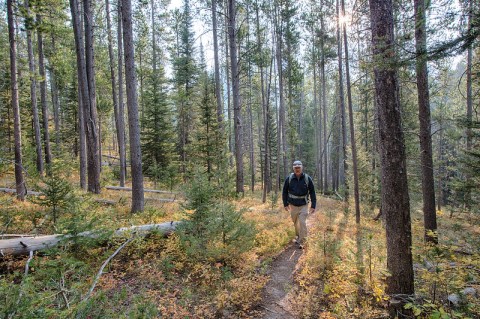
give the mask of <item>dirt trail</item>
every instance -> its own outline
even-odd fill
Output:
[[[294,284],[293,277],[298,268],[298,262],[304,251],[304,250],[297,248],[297,245],[292,242],[285,250],[276,257],[272,263],[267,273],[270,277],[270,279],[266,285],[264,291],[263,300],[259,307],[262,313],[261,319],[294,319],[296,318],[291,308],[290,301],[293,297],[291,292]],[[307,221],[307,227],[309,228],[311,220],[310,217]]]

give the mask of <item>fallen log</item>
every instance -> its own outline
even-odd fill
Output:
[[[128,187],[112,186],[106,186],[105,188],[109,190],[126,191],[132,191],[132,188]],[[171,194],[178,194],[177,192],[173,192],[160,190],[144,189],[144,192],[147,193],[147,192],[152,193]]]
[[[5,188],[0,188],[0,192],[15,194],[16,194],[16,190],[15,189]],[[42,194],[42,193],[34,191],[28,190],[27,191],[26,195],[39,196]]]
[[[95,202],[105,205],[109,205],[113,206],[117,204],[118,203],[112,200],[105,199],[99,198],[101,199],[94,199]],[[14,189],[4,188],[0,188],[0,192],[2,192],[14,194],[16,193],[16,190]],[[35,196],[39,196],[43,195],[43,193],[34,191],[29,191],[28,190],[27,195]]]
[[[14,255],[12,256],[28,255],[32,251],[44,250],[56,246],[62,240],[75,238],[73,235],[52,234],[54,235],[32,236],[18,237],[2,240],[0,240],[0,256]],[[149,233],[156,231],[166,236],[174,232],[180,221],[172,221],[164,223],[133,226],[120,228],[114,231],[112,237],[120,237],[130,232],[140,236],[144,236]],[[100,235],[99,234],[91,231],[87,231],[78,234],[79,237],[96,238]]]

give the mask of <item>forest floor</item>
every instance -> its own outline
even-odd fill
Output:
[[[308,217],[309,236],[305,250],[297,249],[293,243],[294,229],[288,212],[284,211],[279,198],[269,198],[266,203],[261,203],[260,192],[246,193],[244,198],[233,201],[236,208],[244,211],[243,217],[255,225],[254,247],[241,254],[232,254],[227,261],[191,259],[182,246],[181,239],[175,235],[165,238],[157,234],[133,240],[106,267],[91,298],[85,302],[84,297],[101,265],[126,239],[104,238],[100,241],[78,240],[34,256],[28,278],[23,273],[27,258],[3,258],[0,262],[0,301],[0,317],[17,313],[12,317],[87,318],[288,318],[386,318],[385,278],[388,274],[386,267],[385,231],[381,221],[373,221],[376,211],[363,206],[361,225],[355,225],[355,215],[338,200],[318,196],[317,211]],[[480,318],[480,219],[470,214],[438,212],[439,247],[427,247],[423,242],[423,227],[421,211],[414,205],[412,211],[413,252],[417,300],[410,305],[420,318]],[[140,214],[129,214],[129,192],[103,190],[100,196],[77,192],[76,212],[61,211],[56,225],[52,224],[49,207],[43,207],[34,201],[17,202],[12,194],[0,194],[0,233],[39,234],[78,232],[91,228],[109,230],[125,226],[158,223],[185,218],[185,211],[179,203],[158,202],[154,198],[169,198],[169,194],[149,194],[145,211]],[[452,306],[447,297],[457,293],[458,304]],[[115,203],[104,205],[96,201],[100,198]],[[472,295],[461,294],[467,288],[477,292]]]

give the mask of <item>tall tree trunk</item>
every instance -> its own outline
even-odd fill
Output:
[[[218,46],[217,13],[216,5],[217,0],[211,0],[212,22],[212,29],[213,35],[212,33],[214,48],[214,61],[215,83],[215,93],[217,105],[217,117],[218,123],[222,123],[223,119],[223,107],[221,91],[220,69],[219,62],[219,50]]]
[[[343,31],[345,54],[346,82],[347,88],[348,107],[349,113],[349,118],[350,138],[352,154],[352,160],[354,183],[354,196],[355,204],[356,224],[360,223],[360,206],[359,189],[357,157],[356,142],[355,137],[354,122],[352,101],[351,86],[349,64],[348,39],[347,40],[346,21],[343,24]],[[345,7],[344,0],[341,0],[342,8],[342,13],[345,17]]]
[[[88,191],[95,193],[100,193],[100,167],[101,163],[100,144],[97,107],[96,104],[96,84],[95,77],[94,56],[93,19],[92,0],[83,0],[84,10],[85,48],[85,56],[86,82],[88,89],[88,95],[89,103],[83,104],[90,108],[84,112],[87,136],[87,150],[88,158],[87,162],[88,180]]]
[[[324,42],[325,30],[323,12],[320,17],[321,32],[320,45],[320,52],[321,56],[320,63],[320,69],[321,91],[321,107],[323,114],[323,135],[324,147],[323,154],[324,158],[323,162],[324,168],[324,183],[323,187],[324,195],[328,190],[329,185],[328,182],[328,151],[327,134],[327,93],[326,86],[325,63],[325,46]],[[323,0],[322,3],[323,6]]]
[[[437,229],[435,197],[432,152],[431,125],[429,95],[427,62],[426,25],[425,0],[414,0],[415,22],[416,56],[416,70],[419,114],[420,130],[419,135],[420,141],[422,180],[423,207],[424,217],[425,239],[428,242],[437,243],[437,238],[435,233]]]
[[[229,152],[233,154],[234,152],[234,141],[232,131],[232,127],[231,92],[230,64],[229,59],[230,58],[228,40],[229,35],[228,32],[225,32],[225,58],[226,72],[227,94],[227,106],[228,128],[228,138]],[[225,29],[229,31],[228,10],[228,5],[224,6],[225,25]],[[232,164],[232,160],[230,156],[230,161]]]
[[[338,58],[339,92],[339,105],[341,121],[341,125],[340,129],[341,133],[342,155],[343,161],[343,169],[342,174],[338,173],[343,177],[341,179],[343,183],[344,189],[344,201],[348,203],[349,192],[348,187],[348,183],[346,179],[346,173],[348,170],[347,158],[346,147],[347,142],[346,131],[345,106],[344,95],[343,77],[342,44],[342,40],[340,20],[340,13],[339,0],[336,1],[337,25],[337,50]]]
[[[466,84],[467,105],[466,118],[467,123],[466,136],[466,146],[467,152],[471,151],[472,147],[472,139],[473,135],[472,128],[473,101],[472,90],[472,63],[473,51],[472,44],[469,44],[467,51],[467,64],[466,73],[467,77]],[[467,186],[464,197],[465,208],[468,209],[470,208],[471,197],[470,182],[471,176],[467,173],[465,177],[465,181]],[[472,26],[472,16],[474,15],[473,8],[473,0],[468,0],[468,29],[470,33]]]
[[[43,124],[44,132],[43,130],[45,153],[45,163],[47,167],[47,174],[48,174],[52,159],[50,144],[49,127],[48,120],[49,120],[47,100],[47,88],[46,84],[45,61],[43,47],[43,36],[40,27],[37,31],[37,43],[39,59],[40,90]],[[37,24],[41,26],[41,16],[37,13]]]
[[[387,287],[386,292],[391,295],[406,294],[411,296],[414,292],[414,280],[411,248],[412,242],[410,212],[406,165],[406,157],[401,119],[397,68],[395,64],[393,5],[391,0],[369,0],[370,6],[372,37],[372,43],[374,58],[375,94],[377,105],[379,128],[379,142],[381,159],[382,181],[382,209],[386,219],[387,255],[387,267],[390,275],[387,279]],[[395,311],[404,312],[409,311],[400,307]]]
[[[87,190],[87,181],[86,177],[87,173],[87,149],[86,142],[85,119],[84,112],[85,108],[83,102],[83,97],[81,87],[82,86],[78,85],[78,119],[79,151],[79,162],[80,186],[83,190]],[[78,69],[77,74],[78,78],[81,79],[80,73],[80,69]]]
[[[16,53],[16,44],[14,23],[13,14],[13,0],[7,0],[7,8],[10,51],[10,65],[11,87],[11,103],[13,111],[14,122],[15,166],[14,170],[15,172],[15,177],[17,197],[19,200],[24,201],[26,193],[26,188],[24,180],[23,172],[21,140],[21,126],[19,105],[18,96],[17,70]]]
[[[124,99],[123,72],[123,47],[122,32],[121,1],[123,0],[118,0],[117,17],[117,34],[118,68],[118,114],[115,118],[117,130],[117,138],[119,151],[120,165],[120,186],[124,186],[127,173],[126,160],[126,136],[125,131],[124,108]]]
[[[473,136],[471,127],[472,123],[472,118],[473,110],[472,106],[473,101],[472,96],[472,60],[473,52],[472,45],[469,45],[467,51],[467,65],[466,72],[467,78],[466,82],[467,90],[467,110],[466,115],[467,123],[466,142],[467,150],[470,151],[472,147],[472,136]],[[473,0],[469,0],[468,3],[469,7],[468,8],[468,30],[471,30],[472,26],[472,15],[474,14],[473,9]]]
[[[286,177],[288,173],[287,169],[288,165],[287,160],[287,148],[286,137],[285,108],[284,86],[283,77],[283,70],[282,63],[283,59],[282,55],[283,43],[282,39],[283,33],[281,25],[281,19],[280,15],[277,11],[275,8],[275,14],[276,46],[276,56],[277,70],[278,80],[279,102],[279,122],[278,126],[279,136],[279,153],[280,157],[276,160],[283,164],[283,170],[282,175]]]
[[[42,176],[44,168],[43,165],[42,147],[40,126],[38,110],[37,104],[36,79],[36,73],[35,60],[33,50],[31,32],[32,25],[25,25],[27,36],[27,45],[29,66],[30,78],[30,93],[34,132],[36,152],[36,162],[37,172]],[[27,15],[30,15],[30,9],[28,0],[26,0],[24,4],[27,11]]]
[[[236,18],[236,4],[235,0],[228,0],[228,31],[230,51],[230,56],[232,80],[233,106],[234,114],[235,153],[236,167],[236,193],[244,193],[243,159],[242,130],[242,119],[240,99],[240,89],[239,72],[237,54],[237,41]]]
[[[140,142],[140,130],[138,108],[135,67],[132,19],[132,13],[131,0],[122,0],[123,39],[124,43],[125,72],[127,87],[127,104],[129,124],[130,150],[132,178],[132,213],[143,211],[144,207],[144,200],[142,162],[142,158]]]
[[[98,164],[99,166],[98,153],[98,135],[96,121],[97,123],[96,105],[92,101],[90,94],[90,87],[88,83],[87,69],[84,39],[82,33],[83,29],[80,20],[79,6],[77,0],[70,0],[70,5],[72,16],[76,49],[78,74],[79,78],[78,81],[81,94],[82,113],[79,113],[79,120],[83,114],[83,123],[85,130],[86,139],[85,143],[87,147],[87,170],[88,180],[87,187],[88,191],[95,193],[100,193],[99,173]],[[91,11],[89,16],[87,13],[85,20],[91,20]],[[86,3],[91,0],[85,0]],[[90,23],[85,21],[85,24]],[[82,134],[80,129],[80,134]]]
[[[60,104],[58,87],[57,83],[57,79],[53,65],[52,61],[49,59],[49,69],[51,89],[52,101],[53,111],[54,117],[55,139],[55,149],[58,154],[60,151],[60,128],[61,124],[60,120]],[[51,34],[51,43],[53,52],[55,52],[56,48],[55,38],[53,34]]]
[[[121,136],[119,133],[119,120],[118,122],[119,113],[118,96],[116,90],[116,86],[117,84],[115,76],[114,60],[112,32],[110,13],[110,0],[105,0],[106,8],[107,27],[108,49],[110,69],[110,73],[112,89],[112,96],[116,128],[118,144],[120,144],[120,140]],[[125,186],[125,172],[122,165],[120,165],[120,186],[123,187]],[[119,157],[123,156],[119,153]]]

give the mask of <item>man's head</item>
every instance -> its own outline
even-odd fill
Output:
[[[293,170],[295,174],[301,174],[303,170],[303,166],[301,161],[297,160],[293,162]]]

